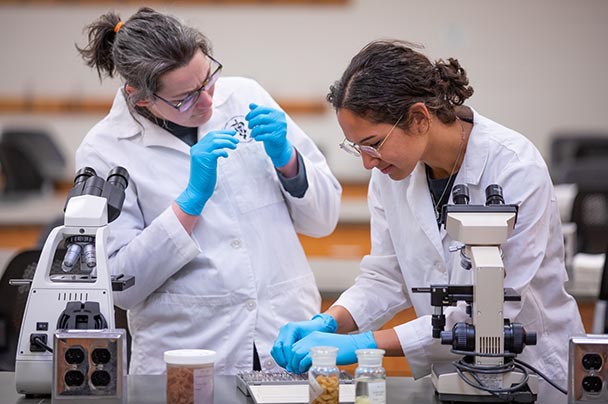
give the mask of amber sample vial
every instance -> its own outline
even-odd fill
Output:
[[[196,349],[178,349],[164,352],[164,358],[166,365],[166,393],[167,404],[213,404],[214,372],[215,351]]]

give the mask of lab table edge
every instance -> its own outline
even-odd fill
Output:
[[[439,403],[435,395],[430,377],[426,377],[416,380],[410,377],[387,377],[387,404],[408,403],[424,404]],[[153,404],[166,402],[166,382],[165,375],[128,375],[127,379],[128,389],[128,404]],[[250,397],[245,396],[236,386],[236,378],[232,376],[225,376],[215,375],[214,404],[228,404],[253,403]],[[2,404],[51,404],[51,398],[27,398],[23,395],[17,393],[15,387],[15,372],[0,372],[0,395]],[[538,404],[559,404],[567,402],[567,397],[546,385],[540,389]],[[564,385],[563,381],[559,384]]]

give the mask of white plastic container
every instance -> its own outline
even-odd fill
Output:
[[[213,403],[214,373],[215,351],[198,349],[178,349],[164,352],[164,360],[167,367],[166,378],[167,404],[208,404]]]

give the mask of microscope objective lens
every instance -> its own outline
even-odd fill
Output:
[[[91,243],[92,244],[86,244],[82,253],[83,259],[85,263],[87,268],[91,270],[96,267],[96,260],[95,245]]]
[[[79,260],[82,249],[82,247],[78,244],[75,243],[68,246],[67,250],[62,263],[62,270],[65,272],[71,272],[74,268],[74,266]]]

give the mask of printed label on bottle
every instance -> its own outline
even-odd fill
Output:
[[[212,366],[208,367],[204,367],[199,369],[194,369],[193,376],[193,380],[194,400],[194,404],[207,404],[213,402],[214,376],[214,370]]]
[[[369,404],[386,404],[386,384],[384,380],[379,382],[369,382],[368,386]]]
[[[309,403],[311,403],[316,399],[324,392],[324,388],[320,385],[314,376],[310,373],[308,378],[309,382]]]

